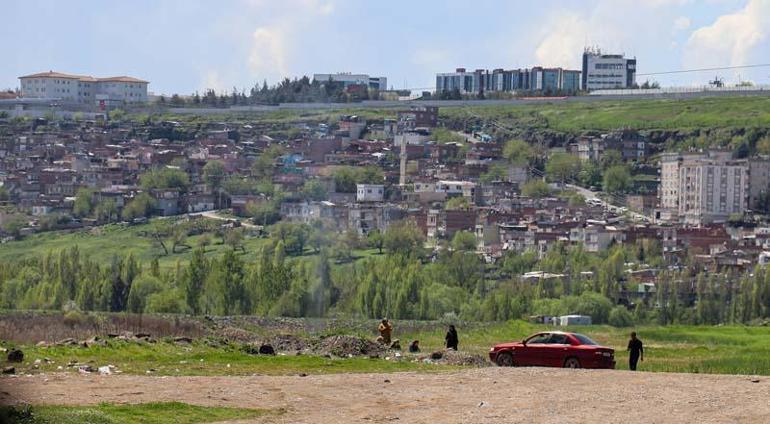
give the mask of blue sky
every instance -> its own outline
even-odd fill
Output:
[[[0,88],[19,86],[17,76],[49,70],[99,76],[128,75],[150,80],[150,92],[187,94],[207,88],[248,88],[265,79],[271,84],[283,77],[341,71],[386,76],[393,87],[433,87],[436,72],[446,72],[457,68],[512,68],[539,65],[579,68],[581,51],[586,44],[599,46],[606,52],[623,52],[638,59],[638,73],[770,62],[770,0],[654,0],[458,1],[396,0],[376,1],[354,0],[124,0],[3,0],[0,4],[0,16],[4,16],[0,32]],[[649,77],[666,85],[687,85],[706,82],[717,74],[732,82],[742,79],[770,85],[770,68]]]

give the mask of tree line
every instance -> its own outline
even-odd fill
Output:
[[[661,265],[659,246],[653,239],[631,246],[615,245],[602,254],[586,253],[581,246],[558,245],[541,257],[534,252],[509,253],[494,264],[487,264],[475,253],[475,238],[471,233],[459,232],[436,251],[425,249],[421,233],[409,220],[393,224],[385,233],[373,232],[365,238],[353,234],[325,232],[321,226],[281,223],[270,228],[270,238],[258,249],[250,252],[234,243],[218,256],[207,254],[204,245],[193,248],[190,261],[171,268],[160,268],[156,259],[147,264],[138,262],[133,255],[116,255],[106,264],[97,263],[82,255],[76,246],[43,257],[5,263],[0,268],[0,308],[47,309],[76,308],[80,310],[145,313],[177,313],[222,315],[243,314],[301,317],[342,316],[376,318],[386,316],[398,319],[439,319],[447,315],[469,320],[505,320],[535,315],[590,314],[595,322],[623,326],[635,323],[691,324],[750,323],[770,317],[770,271],[761,267],[744,274],[694,274],[689,266],[682,271],[666,271],[657,278],[656,288],[643,296],[632,297],[640,285],[623,272],[631,262]],[[562,277],[522,282],[520,274],[533,270],[561,273]]]

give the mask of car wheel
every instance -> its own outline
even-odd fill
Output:
[[[514,365],[513,362],[513,357],[511,353],[509,352],[502,352],[497,355],[496,360],[496,364],[501,367],[510,367]]]
[[[580,364],[578,359],[573,357],[569,358],[567,358],[564,363],[564,368],[580,368]]]

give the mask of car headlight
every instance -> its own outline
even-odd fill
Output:
[[[494,352],[495,350],[495,349],[493,346],[491,349],[490,347],[490,352]]]

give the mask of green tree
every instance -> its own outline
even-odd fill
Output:
[[[476,236],[472,232],[466,231],[457,231],[454,236],[451,243],[452,247],[455,251],[459,251],[463,252],[468,251],[475,251],[477,244]]]
[[[182,169],[174,167],[164,167],[150,170],[140,175],[139,182],[143,189],[149,191],[155,189],[173,189],[186,190],[190,183],[188,174]]]
[[[104,199],[98,203],[94,209],[94,217],[97,221],[102,222],[111,222],[118,217],[118,212],[117,207],[114,200],[110,199]]]
[[[547,197],[551,195],[551,189],[547,183],[541,180],[537,179],[528,182],[523,185],[521,191],[522,195],[533,198],[542,198]]]
[[[203,168],[203,180],[217,193],[218,197],[217,206],[222,206],[221,196],[222,185],[226,175],[226,171],[222,162],[217,160],[211,160],[206,163]]]
[[[74,203],[73,208],[73,212],[76,217],[86,217],[90,215],[92,211],[93,205],[93,196],[95,192],[93,189],[87,188],[79,188],[76,194]]]
[[[265,150],[262,154],[257,157],[252,166],[252,175],[258,179],[272,178],[275,170],[275,163],[277,158],[283,154],[283,149],[278,145],[272,145]]]
[[[545,170],[548,177],[553,181],[563,183],[575,177],[580,170],[581,164],[577,156],[566,153],[559,152],[551,155],[546,164]]]
[[[143,192],[134,197],[123,209],[122,214],[123,219],[128,221],[142,217],[149,217],[153,212],[156,203],[154,198],[148,194]]]
[[[522,140],[515,139],[513,140],[509,140],[505,145],[503,149],[503,157],[508,160],[509,163],[515,165],[527,165],[535,158],[535,151],[528,143]]]
[[[327,199],[327,191],[324,185],[319,180],[313,179],[305,182],[303,187],[302,192],[303,197],[309,200],[319,201]]]
[[[159,279],[150,275],[144,274],[138,277],[132,284],[130,288],[127,305],[127,311],[134,313],[140,313],[144,312],[148,297],[153,294],[163,290],[163,285]]]
[[[466,197],[462,196],[457,196],[451,198],[446,201],[445,206],[445,210],[466,210],[471,207],[470,203]]]
[[[384,247],[390,252],[405,255],[417,254],[418,256],[422,254],[423,245],[425,240],[421,231],[413,221],[409,220],[394,222],[389,226],[384,235]]]
[[[603,184],[603,188],[605,192],[616,194],[620,193],[624,193],[631,187],[631,176],[627,167],[623,165],[616,165],[607,169],[604,174]]]
[[[3,231],[8,234],[15,238],[19,237],[22,229],[27,225],[27,219],[23,215],[17,214],[5,218],[2,227]]]
[[[370,247],[378,249],[378,251],[381,255],[384,245],[384,238],[382,233],[378,229],[374,229],[367,234],[367,241]]]
[[[608,318],[608,322],[611,326],[616,327],[629,327],[634,325],[634,319],[632,315],[625,306],[620,305],[613,308],[610,312]]]

